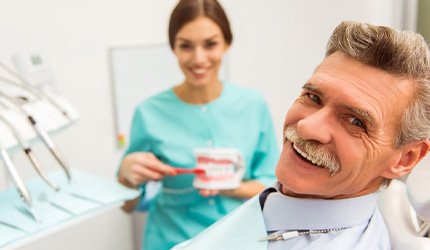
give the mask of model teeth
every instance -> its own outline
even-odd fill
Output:
[[[303,157],[309,161],[313,163],[312,164],[319,166],[317,167],[322,167],[323,169],[322,162],[320,160],[314,159],[300,149],[294,144],[293,143],[293,148]]]

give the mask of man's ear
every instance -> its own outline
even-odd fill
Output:
[[[398,178],[404,176],[410,172],[425,156],[428,152],[430,148],[430,143],[429,139],[419,141],[410,143],[406,145],[399,149],[400,151],[400,156],[396,163],[389,168],[383,171],[382,176],[389,179],[393,179]]]

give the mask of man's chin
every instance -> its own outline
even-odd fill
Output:
[[[312,193],[312,187],[309,187],[308,182],[307,184],[305,180],[305,183],[301,182],[296,179],[292,178],[288,178],[288,176],[284,174],[284,175],[280,174],[283,173],[277,169],[276,173],[278,184],[279,182],[279,190],[282,194],[287,195],[293,197],[311,197],[315,196],[309,193]]]
[[[303,193],[299,192],[296,190],[292,191],[294,190],[287,188],[287,186],[282,184],[283,183],[279,182],[279,189],[281,193],[288,196],[293,197],[302,198],[307,197],[310,195]]]

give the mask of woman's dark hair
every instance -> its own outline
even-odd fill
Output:
[[[224,10],[217,0],[180,0],[174,9],[170,17],[168,33],[169,37],[169,43],[172,50],[174,49],[175,37],[179,30],[186,24],[201,16],[207,17],[216,23],[220,28],[223,34],[226,43],[229,45],[231,44],[233,37],[228,19],[226,14]]]

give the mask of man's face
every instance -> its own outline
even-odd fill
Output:
[[[346,56],[342,53],[336,52],[325,59],[304,86],[301,94],[293,104],[286,116],[284,126],[287,131],[281,155],[276,170],[276,174],[285,194],[298,196],[328,198],[341,198],[357,196],[373,192],[378,189],[384,177],[388,177],[387,170],[399,161],[401,154],[401,150],[395,148],[395,138],[402,115],[412,94],[413,87],[410,81],[390,75],[383,71],[363,64]]]

